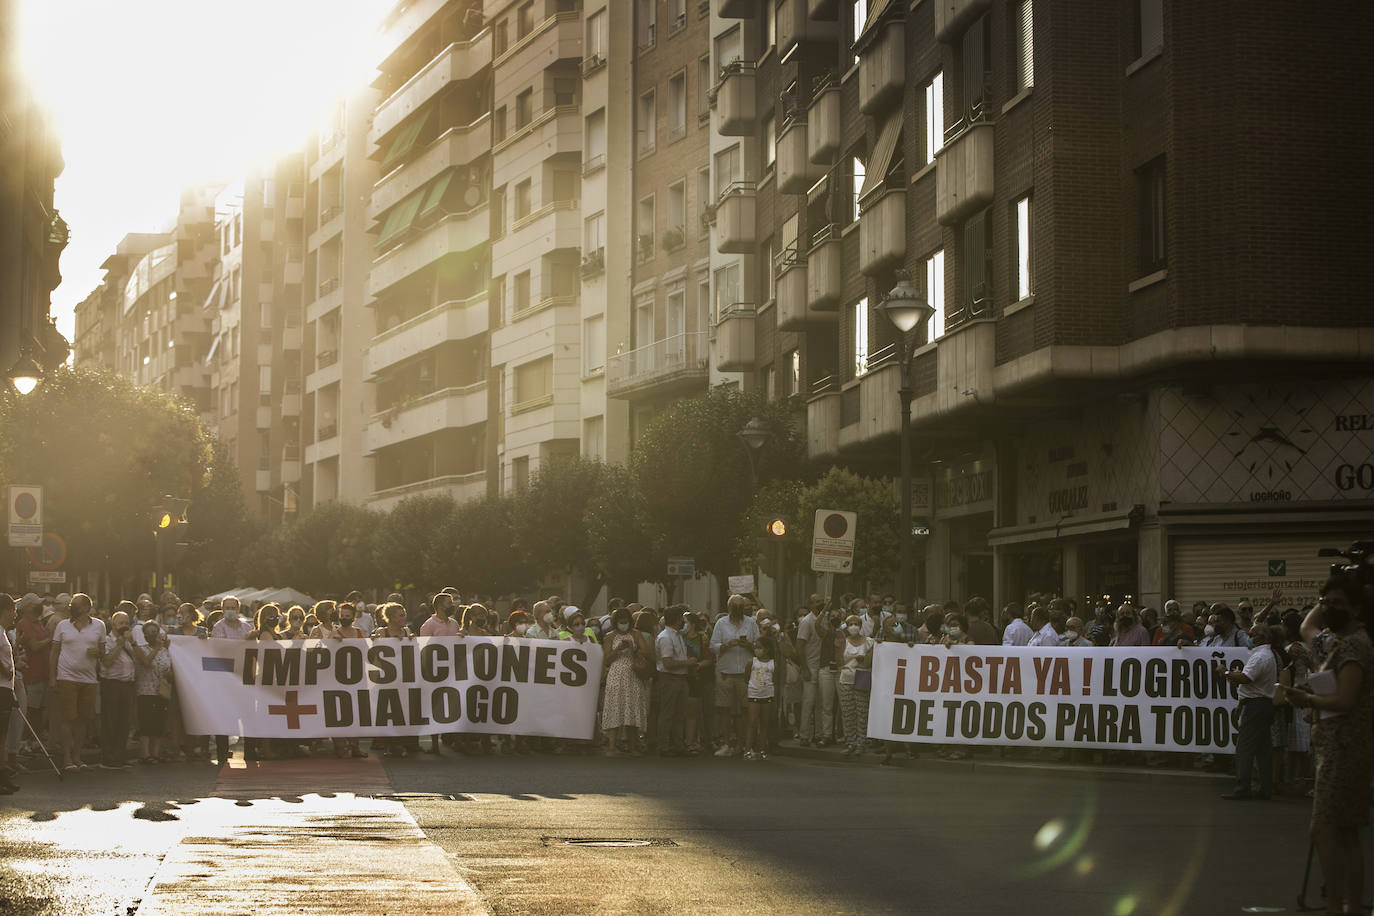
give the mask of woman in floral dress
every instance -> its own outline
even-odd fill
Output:
[[[641,679],[634,671],[634,658],[639,646],[632,629],[632,616],[628,608],[622,607],[611,613],[610,630],[604,641],[606,673],[602,719],[602,725],[607,741],[607,756],[619,756],[617,738],[634,753],[638,754],[639,738],[647,726],[644,697],[649,688],[647,681]]]

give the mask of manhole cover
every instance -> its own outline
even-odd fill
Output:
[[[390,793],[388,794],[375,794],[369,797],[380,800],[413,801],[439,800],[462,801],[473,801],[471,796],[460,794],[436,793]]]
[[[544,845],[557,844],[567,846],[624,848],[635,847],[675,847],[679,844],[667,838],[581,837],[542,837]]]

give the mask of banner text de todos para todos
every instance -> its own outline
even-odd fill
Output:
[[[1234,690],[1216,668],[1219,661],[1232,670],[1243,666],[1249,650],[1209,648],[1109,648],[1075,649],[986,646],[914,646],[886,643],[876,646],[867,732],[873,738],[929,743],[1233,753],[1239,715]]]
[[[173,637],[170,648],[176,689],[188,734],[228,734],[270,738],[379,737],[469,732],[581,739],[592,737],[603,652],[597,644],[488,637],[429,637],[398,639],[319,639],[263,642]]]

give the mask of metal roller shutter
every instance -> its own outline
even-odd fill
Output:
[[[1348,547],[1349,534],[1334,534],[1327,536],[1317,535],[1257,537],[1176,538],[1172,544],[1172,596],[1186,607],[1195,601],[1223,602],[1234,608],[1243,597],[1251,599],[1257,610],[1265,605],[1275,588],[1282,590],[1281,607],[1300,607],[1315,602],[1320,587],[1328,576],[1332,558],[1317,557],[1319,547]]]

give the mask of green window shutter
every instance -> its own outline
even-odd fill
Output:
[[[424,192],[423,188],[405,197],[389,211],[377,244],[378,249],[386,249],[390,243],[411,227],[421,204]]]
[[[432,216],[436,219],[443,215],[441,204],[447,190],[451,184],[456,173],[455,169],[448,169],[431,181],[424,194],[424,201],[418,212],[417,222],[428,222]]]
[[[384,176],[404,160],[414,148],[427,123],[434,115],[434,108],[431,107],[425,111],[413,117],[393,134],[393,138],[383,158],[380,170]]]

